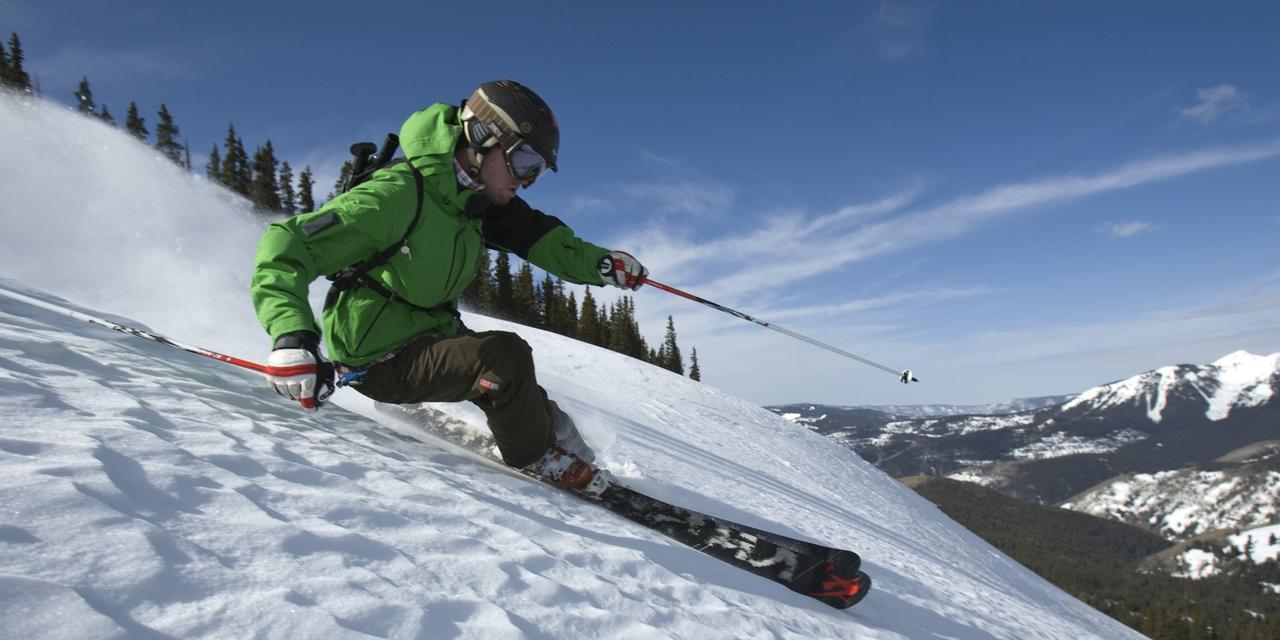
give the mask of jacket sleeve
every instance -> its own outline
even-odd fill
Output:
[[[313,213],[302,214],[269,226],[258,245],[251,285],[251,297],[260,323],[273,340],[286,333],[303,329],[320,334],[308,300],[309,283],[322,276],[331,274],[366,258],[400,240],[412,217],[416,204],[416,188],[391,172],[376,173],[373,179],[334,199]]]
[[[591,285],[604,285],[597,269],[598,263],[609,251],[579,238],[558,218],[533,209],[521,198],[515,197],[504,207],[491,206],[485,214],[483,231],[486,244],[493,248],[514,253],[542,269],[572,283]],[[482,196],[477,195],[471,202],[482,200]]]

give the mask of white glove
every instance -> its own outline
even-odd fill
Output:
[[[611,251],[600,260],[598,270],[605,283],[620,288],[635,290],[642,286],[648,275],[647,269],[631,254],[621,251]]]
[[[332,363],[322,362],[318,355],[318,339],[309,332],[305,335],[287,334],[276,341],[276,347],[267,360],[267,374],[269,382],[278,394],[300,402],[304,409],[313,410],[334,391]]]

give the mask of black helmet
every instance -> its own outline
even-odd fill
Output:
[[[477,166],[484,151],[499,144],[507,152],[513,149],[522,141],[527,143],[543,158],[550,169],[556,172],[559,140],[558,124],[552,111],[540,97],[525,86],[509,79],[483,83],[463,104],[460,116],[465,136]]]

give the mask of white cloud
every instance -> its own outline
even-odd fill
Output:
[[[849,300],[838,304],[806,307],[794,307],[783,310],[760,312],[770,320],[805,317],[829,318],[838,315],[899,306],[910,303],[927,303],[960,299],[988,295],[996,291],[986,287],[966,287],[964,288],[941,288],[928,290],[900,292],[877,297]]]
[[[1152,231],[1154,227],[1150,222],[1136,220],[1135,221],[1119,222],[1109,222],[1105,223],[1100,227],[1100,231],[1114,238],[1127,238]]]
[[[932,8],[920,2],[904,0],[883,0],[880,5],[871,23],[870,31],[872,44],[877,55],[888,60],[901,60],[921,55],[925,52],[925,33],[928,15]]]
[[[1110,371],[1125,375],[1167,363],[1161,353],[1200,354],[1209,361],[1241,345],[1280,334],[1280,325],[1265,320],[1270,310],[1209,320],[1181,317],[1171,326],[1167,315],[1115,324],[1109,320],[1085,327],[1053,327],[943,338],[939,328],[908,319],[912,305],[938,304],[938,317],[963,316],[993,290],[977,286],[928,287],[876,296],[827,296],[828,302],[793,309],[797,287],[813,285],[848,292],[846,266],[874,256],[892,255],[911,258],[927,254],[921,247],[958,238],[1004,218],[1081,198],[1130,188],[1224,167],[1280,157],[1280,139],[1252,146],[1220,148],[1153,157],[1122,164],[1091,175],[1062,175],[1003,185],[936,203],[918,204],[922,189],[918,184],[876,200],[816,214],[799,208],[767,213],[754,226],[740,213],[742,232],[700,240],[697,223],[679,224],[675,219],[629,233],[613,246],[633,247],[657,279],[888,365],[918,368],[952,400],[974,402],[1028,395],[1079,390],[1106,381],[1098,366],[1090,367],[1085,353],[1098,348]],[[641,307],[643,327],[663,327],[667,313],[676,314],[683,344],[697,346],[709,382],[763,402],[806,399],[856,402],[872,388],[880,402],[919,401],[918,392],[882,381],[883,372],[858,366],[798,342],[671,296],[646,293]],[[993,371],[1016,371],[1015,380],[1001,385],[981,377]],[[1065,357],[1072,365],[1071,375],[1053,373],[1055,359]],[[813,386],[798,391],[795,380],[801,370]]]
[[[609,210],[614,204],[605,198],[591,196],[575,195],[570,201],[567,211],[573,215],[579,214],[585,212]]]
[[[735,190],[727,184],[675,180],[671,181],[623,185],[621,189],[624,195],[634,200],[646,201],[652,203],[650,213],[659,215],[678,214],[697,216],[711,216],[726,212],[733,204],[735,197]]]
[[[1208,124],[1218,120],[1230,113],[1239,111],[1248,108],[1245,97],[1235,86],[1225,84],[1213,87],[1198,89],[1197,94],[1198,101],[1194,106],[1178,109],[1182,118]]]
[[[1181,119],[1207,125],[1218,121],[1229,120],[1247,122],[1265,122],[1280,118],[1280,110],[1269,107],[1256,107],[1250,104],[1246,94],[1233,85],[1223,84],[1212,87],[1199,89],[1197,93],[1197,102],[1191,106],[1177,109]]]
[[[928,209],[908,212],[889,219],[844,230],[806,224],[803,220],[773,220],[766,228],[741,238],[717,241],[718,246],[749,238],[752,245],[767,247],[756,258],[785,254],[788,261],[745,259],[741,269],[724,270],[732,273],[709,286],[721,295],[744,295],[768,290],[839,269],[867,258],[906,251],[925,244],[954,239],[993,219],[1083,197],[1128,188],[1221,167],[1257,161],[1280,156],[1280,139],[1259,146],[1213,149],[1132,162],[1093,176],[1064,176],[995,187],[977,195],[960,197]],[[707,254],[722,259],[721,252]],[[697,247],[687,247],[686,251],[698,252]]]
[[[68,87],[68,92],[76,86],[81,78],[88,78],[92,86],[105,88],[126,86],[138,82],[173,81],[189,76],[198,63],[189,51],[127,48],[112,51],[100,50],[90,50],[75,46],[69,46],[32,62],[32,66],[39,74],[46,92],[61,91],[60,87]]]

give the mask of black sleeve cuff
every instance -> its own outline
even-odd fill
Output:
[[[318,353],[319,338],[314,332],[305,330],[300,330],[281,335],[275,341],[273,348],[275,350],[281,349],[298,348],[304,349],[314,353]]]

